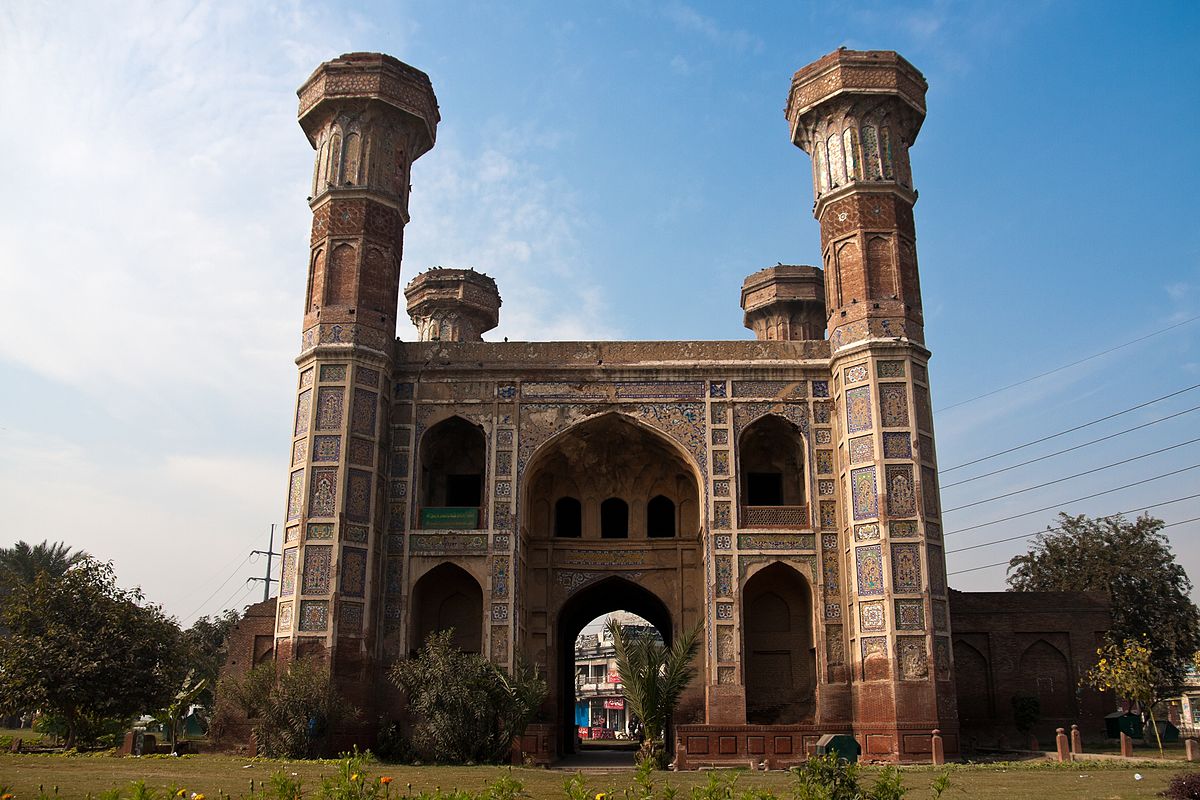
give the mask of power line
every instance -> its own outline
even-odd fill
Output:
[[[980,500],[943,510],[943,514],[949,513],[1002,499],[1098,472],[1192,444],[1200,441],[1200,437],[1119,461],[1108,464],[1078,473]]]
[[[946,536],[958,534],[1046,511],[1071,503],[1079,502],[1115,492],[1200,468],[1200,463],[1162,474],[1082,497],[1060,502],[1049,506],[974,525],[944,534]]]
[[[1007,565],[1011,563],[1011,559],[1005,561],[949,572],[946,575],[953,575],[971,572]],[[1200,517],[1197,517],[1164,525],[1162,529],[1193,522],[1200,521]]]
[[[1051,458],[1123,435],[1200,409],[1200,405],[1148,422],[1052,453],[1046,455],[949,484],[942,484],[940,488],[946,489],[1005,472]]]
[[[1032,446],[1091,426],[1140,409],[1187,392],[1200,388],[1200,384],[1196,384],[1174,392],[1071,428],[1000,451],[960,464],[939,470],[939,474],[943,474],[982,462],[1003,455]]]
[[[1026,539],[1039,534],[1062,530],[1062,526],[1054,526],[1041,530],[1017,536],[983,542],[978,544],[947,550],[947,554],[966,551],[1018,540]],[[1109,520],[1122,515],[1143,511],[1192,499],[1200,498],[1200,493],[1123,511],[1097,518],[1099,520]]]
[[[941,412],[967,404],[1034,381],[1069,368],[1079,365],[1170,331],[1200,319],[1200,314],[1183,321],[1084,358],[1055,368],[1016,382],[955,403],[935,410],[935,412]]]
[[[245,562],[249,560],[251,554],[247,554],[237,565],[221,584],[216,587],[211,594],[207,597],[189,614],[182,619],[189,620],[205,607],[208,602],[235,576]]]

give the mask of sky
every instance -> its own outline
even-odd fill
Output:
[[[494,339],[745,339],[737,293],[746,274],[777,263],[820,263],[808,156],[790,144],[783,110],[792,72],[837,47],[898,50],[929,80],[928,117],[912,151],[918,244],[952,586],[973,590],[1004,589],[1003,566],[960,573],[1023,553],[1025,540],[962,549],[1053,525],[1056,510],[1102,516],[1200,493],[1200,469],[1156,477],[1200,463],[1199,389],[1200,303],[1200,72],[1200,4],[1088,2],[597,3],[307,2],[28,2],[0,4],[0,145],[8,187],[0,216],[0,497],[4,510],[0,542],[58,540],[114,563],[119,576],[184,622],[261,597],[259,550],[282,517],[306,264],[312,151],[295,121],[296,90],[320,62],[350,51],[385,51],[429,73],[443,114],[436,147],[415,164],[402,281],[431,266],[473,267],[497,278],[504,302]],[[1200,522],[1166,529],[1181,563],[1200,580]],[[955,471],[953,467],[1184,390],[1189,390],[1065,436]],[[1143,424],[1140,430],[957,486],[947,485]],[[1154,508],[1167,523],[1200,517],[1200,499]],[[1065,477],[1052,486],[989,499]]]

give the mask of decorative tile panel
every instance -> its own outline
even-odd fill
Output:
[[[334,537],[334,525],[331,523],[309,523],[307,527],[306,536],[306,540],[332,540]]]
[[[344,401],[344,389],[337,387],[321,387],[318,391],[317,421],[316,426],[317,430],[339,430],[342,424]]]
[[[375,447],[373,442],[369,440],[357,438],[351,438],[349,443],[348,454],[348,459],[350,463],[363,466],[372,466],[374,461],[374,451]]]
[[[826,640],[827,661],[829,665],[842,664],[845,662],[845,645],[843,631],[843,626],[839,624],[827,625],[825,630]]]
[[[712,444],[717,445],[724,445],[728,444],[728,430],[724,428],[715,428],[711,430],[711,436]]]
[[[919,599],[896,599],[895,604],[896,627],[900,630],[924,631],[925,627],[924,601]]]
[[[509,475],[512,471],[512,452],[508,450],[497,451],[496,471],[498,475]]]
[[[713,482],[713,494],[717,497],[728,497],[730,494],[730,480],[717,480]]]
[[[344,382],[346,378],[346,365],[333,365],[327,364],[320,366],[320,380],[323,382]]]
[[[929,561],[930,583],[931,590],[934,594],[941,595],[946,594],[946,586],[945,563],[941,547],[931,545],[926,548]]]
[[[307,457],[308,443],[308,438],[302,438],[293,443],[292,465],[303,464]]]
[[[276,629],[281,632],[287,632],[291,629],[293,618],[293,604],[291,601],[279,602],[278,624]]]
[[[732,579],[733,573],[732,560],[732,556],[717,556],[715,560],[716,564],[716,591],[718,596],[723,597],[728,597],[732,596]]]
[[[733,685],[737,683],[736,672],[736,668],[731,666],[719,666],[717,669],[718,685]]]
[[[948,680],[951,676],[951,651],[949,637],[934,637],[934,650],[936,677],[939,680]]]
[[[386,589],[389,594],[402,594],[404,590],[403,581],[403,569],[404,565],[402,559],[398,558],[389,558],[386,567]]]
[[[875,596],[884,594],[884,582],[881,544],[856,547],[855,551],[858,587],[858,595],[863,596]]]
[[[815,534],[800,534],[784,533],[782,534],[738,534],[738,549],[747,550],[816,550]]]
[[[304,548],[301,590],[301,594],[326,594],[330,591],[332,562],[332,545],[309,545]]]
[[[902,432],[883,432],[883,450],[885,458],[911,458],[913,454],[912,451],[912,442],[908,433]]]
[[[921,430],[932,433],[933,429],[928,389],[923,386],[918,385],[914,385],[914,400],[916,408],[916,415],[917,425]]]
[[[302,389],[311,387],[313,383],[314,371],[311,367],[301,372],[299,378],[299,384]]]
[[[298,397],[294,428],[294,435],[299,436],[307,434],[309,429],[309,424],[311,412],[312,394],[312,390],[305,390],[300,393]]]
[[[714,548],[717,550],[732,550],[732,536],[728,534],[720,534],[715,536],[714,537]]]
[[[718,620],[727,621],[732,620],[734,616],[734,607],[733,603],[724,602],[716,604],[716,616]]]
[[[818,445],[827,445],[832,443],[832,434],[830,429],[824,428],[819,428],[815,430],[815,440]]]
[[[495,497],[505,498],[512,496],[512,483],[509,481],[495,481]]]
[[[846,390],[845,395],[847,433],[857,433],[870,430],[873,425],[871,405],[870,385]]]
[[[513,431],[510,429],[501,429],[497,431],[497,445],[500,447],[511,447],[513,444]]]
[[[878,516],[878,494],[875,468],[872,466],[853,469],[850,474],[853,503],[853,519],[858,520],[870,519]]]
[[[737,651],[735,630],[733,626],[725,625],[720,625],[717,629],[717,661],[730,662],[737,660]]]
[[[897,638],[897,650],[902,680],[926,680],[929,676],[929,663],[925,637],[901,636]]]
[[[804,398],[807,393],[807,385],[803,382],[773,381],[733,381],[733,396],[741,398],[752,398],[793,399]]]
[[[850,463],[853,464],[874,462],[874,443],[873,436],[869,435],[864,436],[854,437],[849,440],[849,445]]]
[[[893,581],[893,588],[896,593],[920,592],[922,588],[921,575],[920,546],[916,543],[892,543],[891,550]]]
[[[904,427],[909,425],[909,419],[907,393],[907,386],[902,383],[883,383],[879,385],[881,416],[883,427]]]
[[[928,375],[926,366],[919,363],[913,363],[913,375],[916,380],[928,384]]]
[[[817,449],[816,454],[817,474],[831,474],[834,472],[833,461],[833,451],[826,449]]]
[[[856,541],[867,541],[878,540],[880,536],[879,526],[878,523],[867,523],[854,526],[854,537]]]
[[[350,634],[361,634],[363,630],[363,605],[359,603],[342,603],[340,606],[338,628],[339,635]]]
[[[380,379],[380,373],[378,370],[363,366],[359,366],[356,371],[356,379],[357,383],[374,387],[378,387]]]
[[[370,510],[372,477],[370,472],[361,470],[351,469],[348,475],[345,507],[347,519],[359,522],[368,522],[370,518]]]
[[[901,378],[905,377],[905,362],[902,360],[886,360],[877,363],[877,374],[879,378]]]
[[[832,530],[837,528],[837,506],[836,501],[819,501],[820,526],[822,530]]]
[[[829,398],[829,386],[828,381],[821,380],[823,381],[812,381],[812,397],[817,398]]]
[[[717,425],[723,425],[727,423],[727,410],[725,406],[721,405],[713,405],[710,410],[710,419],[712,424]]]
[[[411,553],[466,553],[471,552],[486,553],[488,548],[488,534],[461,532],[451,532],[410,534],[409,546]]]
[[[494,603],[491,607],[491,622],[507,622],[509,615],[509,608],[507,603]]]
[[[299,621],[299,630],[308,632],[323,631],[328,628],[328,601],[322,600],[302,600],[300,604]]]
[[[877,632],[885,630],[885,617],[883,601],[867,601],[859,603],[859,630],[865,632]]]
[[[827,599],[836,599],[840,593],[840,576],[839,561],[836,552],[827,552],[822,559],[822,578],[824,586],[824,594]]]
[[[856,383],[860,383],[869,379],[869,371],[866,363],[862,363],[851,366],[845,368],[844,373],[845,384],[848,386]]]
[[[368,540],[368,527],[364,525],[359,525],[349,524],[344,527],[344,538],[346,542],[355,543],[366,543]]]
[[[916,521],[912,520],[893,520],[889,522],[889,534],[890,538],[914,538],[920,535]]]
[[[713,452],[713,471],[715,475],[729,475],[729,451],[725,450],[717,450]]]
[[[717,398],[726,398],[726,384],[723,382],[710,382],[709,387],[709,391],[710,397]]]
[[[888,515],[894,517],[914,516],[917,512],[915,490],[913,479],[913,469],[911,464],[887,464],[885,468],[885,475],[887,495],[886,502]]]
[[[302,514],[304,470],[298,470],[291,473],[289,485],[287,519],[290,521],[299,519]]]
[[[353,597],[361,597],[365,595],[367,563],[367,550],[359,548],[347,548],[342,551],[341,567],[342,573],[340,588],[343,595]]]
[[[496,390],[496,394],[499,399],[506,400],[511,400],[515,398],[517,394],[517,387],[513,384],[498,384]]]
[[[510,538],[508,534],[494,534],[492,540],[492,547],[493,551],[502,552],[507,552],[510,546]]]
[[[353,404],[351,419],[351,430],[356,433],[367,435],[374,435],[375,431],[378,406],[378,393],[362,389],[354,389]]]
[[[286,528],[285,529],[284,544],[295,542],[299,539],[300,531],[300,526],[291,526]]]
[[[281,572],[280,596],[290,596],[294,594],[296,584],[297,548],[286,548],[283,553]]]
[[[934,629],[941,632],[949,629],[947,603],[934,600],[931,604]]]
[[[821,546],[824,551],[835,551],[839,549],[839,539],[837,533],[821,534]]]
[[[509,594],[510,557],[506,556],[496,556],[492,558],[491,582],[492,586],[492,596],[495,598],[506,598]]]
[[[831,404],[825,400],[818,402],[814,402],[812,409],[814,422],[817,424],[829,424],[831,419]]]
[[[340,449],[341,437],[336,435],[319,435],[314,437],[313,442],[313,462],[337,462],[340,457]]]
[[[931,540],[939,540],[941,537],[941,525],[927,520],[925,525],[926,533],[926,537]]]
[[[825,604],[824,609],[824,618],[827,620],[840,620],[842,616],[841,611],[841,606],[839,602],[830,602]]]
[[[835,481],[827,479],[818,480],[818,496],[835,496]]]
[[[929,466],[921,466],[922,491],[924,506],[924,512],[926,516],[935,517],[940,513],[938,499],[937,489],[938,485],[936,472]]]
[[[860,637],[860,642],[862,657],[864,662],[873,657],[882,657],[886,658],[888,654],[887,641],[887,637],[877,636],[872,637]]]
[[[714,528],[720,530],[728,530],[731,526],[731,506],[730,502],[724,501],[714,502]]]

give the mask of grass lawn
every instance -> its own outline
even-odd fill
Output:
[[[223,794],[235,797],[248,794],[251,780],[261,782],[277,770],[295,774],[303,781],[306,796],[311,797],[322,776],[335,772],[336,762],[291,762],[212,755],[172,757],[123,758],[111,755],[68,756],[58,755],[17,755],[0,753],[0,785],[20,800],[35,800],[41,785],[48,795],[78,799],[142,778],[152,787],[178,786],[215,800]],[[945,797],[1008,800],[1023,798],[1152,798],[1163,789],[1172,775],[1187,770],[1187,764],[1169,760],[1163,764],[1098,762],[1060,766],[1046,763],[952,766],[952,789]],[[408,783],[414,791],[457,788],[479,789],[495,778],[502,767],[423,767],[377,764],[371,766],[372,776],[393,776],[393,796],[405,794]],[[563,798],[562,785],[569,772],[517,768],[512,775],[524,783],[527,794],[534,798]],[[784,772],[742,774],[737,788],[766,787],[782,798],[790,798],[792,777]],[[586,774],[591,793],[602,791],[621,792],[632,784],[632,771]],[[931,797],[927,787],[936,773],[931,767],[909,767],[902,772],[912,800]],[[691,787],[703,785],[709,778],[705,772],[659,773],[656,779],[660,787],[667,781],[681,789],[680,798],[687,798]],[[867,769],[868,781],[873,779],[875,768]]]

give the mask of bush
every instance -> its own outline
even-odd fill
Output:
[[[1166,789],[1162,792],[1162,796],[1171,800],[1200,800],[1200,773],[1187,773],[1173,776]]]
[[[414,724],[411,745],[420,758],[433,762],[464,763],[497,762],[508,757],[514,739],[522,734],[548,692],[546,682],[527,664],[519,663],[511,676],[480,655],[461,651],[452,644],[452,630],[431,633],[417,657],[396,662],[390,673],[391,680],[406,693]]]

